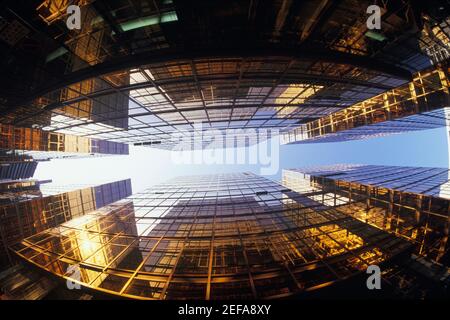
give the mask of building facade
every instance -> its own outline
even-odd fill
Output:
[[[14,263],[10,253],[8,247],[20,241],[25,238],[36,234],[52,227],[57,227],[61,224],[77,217],[84,216],[90,212],[131,195],[131,181],[128,179],[100,185],[69,190],[67,188],[45,187],[37,180],[11,181],[0,185],[6,191],[2,193],[0,212],[0,234],[1,238],[0,259],[0,268],[2,269]]]
[[[34,174],[37,167],[38,162],[30,159],[32,161],[11,161],[13,162],[1,161],[0,164],[0,181],[6,179],[6,180],[10,179],[14,180],[21,179],[27,179],[32,178]]]
[[[32,160],[43,161],[55,158],[75,158],[94,156],[128,154],[128,145],[121,143],[100,140],[60,133],[51,132],[36,128],[19,127],[11,125],[0,124],[0,159],[1,163],[17,162],[21,163]]]
[[[446,60],[438,48],[447,48],[449,31],[446,16],[433,8],[441,5],[422,6],[409,0],[401,3],[387,2],[383,4],[382,33],[368,30],[366,10],[371,1],[344,1],[316,6],[308,2],[278,2],[258,3],[232,0],[233,11],[218,1],[185,5],[182,1],[121,1],[116,2],[96,1],[75,1],[81,8],[82,25],[79,31],[68,30],[65,24],[67,1],[33,1],[31,10],[25,10],[13,1],[7,1],[0,25],[1,61],[14,61],[20,68],[5,67],[0,86],[5,92],[0,109],[5,124],[27,127],[36,125],[50,131],[104,140],[169,149],[184,147],[198,148],[232,146],[239,137],[245,136],[244,146],[255,143],[279,134],[286,135],[296,128],[325,119],[329,116],[411,82],[417,73]],[[40,26],[40,30],[34,30],[20,21],[36,21]],[[194,135],[204,135],[203,142],[197,144],[188,139]],[[31,53],[26,49],[33,46],[39,48]],[[202,123],[202,129],[197,130],[196,125]]]
[[[410,167],[363,165],[336,165],[286,170],[283,171],[283,183],[294,190],[312,190],[312,198],[317,201],[366,223],[404,238],[414,243],[416,247],[416,253],[448,266],[450,262],[449,249],[449,239],[450,221],[449,217],[450,193],[450,171],[446,168]]]
[[[182,299],[279,298],[305,294],[335,284],[364,273],[369,264],[384,265],[408,253],[411,247],[408,242],[308,198],[277,183],[250,173],[179,177],[101,209],[30,237],[11,247],[18,257],[59,277],[101,293],[136,299]]]
[[[412,82],[400,86],[341,110],[302,125],[282,135],[281,140],[282,144],[303,143],[335,142],[376,137],[405,132],[430,129],[446,126],[450,119],[449,111],[450,101],[449,90],[450,86],[448,66],[444,66],[422,71],[415,74]]]

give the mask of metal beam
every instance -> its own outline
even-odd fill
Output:
[[[408,81],[412,79],[412,75],[408,70],[364,56],[355,55],[342,52],[327,50],[320,50],[307,47],[300,46],[293,48],[282,48],[278,47],[268,48],[242,48],[220,49],[191,50],[186,49],[182,50],[160,50],[155,53],[146,52],[117,58],[64,75],[60,78],[32,91],[27,98],[28,101],[42,96],[51,91],[91,78],[96,77],[121,70],[135,68],[154,63],[160,63],[177,60],[186,60],[211,58],[252,57],[287,57],[300,60],[305,60],[320,61],[350,65],[385,74]]]

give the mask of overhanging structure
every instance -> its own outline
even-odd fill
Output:
[[[449,111],[450,103],[449,87],[450,87],[448,67],[438,67],[432,69],[419,72],[414,75],[413,81],[343,109],[307,123],[282,135],[281,140],[283,144],[302,143],[332,142],[361,139],[411,131],[429,129],[446,126],[450,119]]]

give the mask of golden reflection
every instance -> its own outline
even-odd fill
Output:
[[[282,139],[284,144],[316,138],[322,137],[359,127],[397,119],[442,108],[442,96],[448,97],[449,89],[449,85],[448,74],[444,72],[440,67],[435,67],[414,74],[413,81],[358,103],[346,108],[310,122],[291,131],[283,134]],[[345,139],[342,135],[339,139]],[[366,138],[369,134],[364,135]]]
[[[387,257],[386,256],[379,248],[376,247],[369,250],[362,252],[359,256],[359,258],[355,257],[352,257],[348,259],[352,266],[357,269],[361,271],[366,271],[368,265],[377,265],[384,261]]]
[[[305,234],[311,237],[314,242],[314,247],[318,249],[319,254],[321,258],[329,257],[341,254],[349,250],[354,250],[364,246],[364,240],[360,237],[337,225],[333,224],[334,225],[328,225],[317,228],[306,229]]]
[[[46,232],[50,235],[60,237],[60,243],[50,242],[42,243],[38,245],[49,251],[65,256],[74,262],[64,272],[65,276],[77,282],[96,287],[101,286],[108,277],[107,275],[102,275],[102,270],[107,267],[116,267],[137,244],[131,236],[136,236],[137,232],[134,221],[134,210],[131,202],[126,202],[121,204],[107,206],[83,216],[71,220],[57,228],[50,229]],[[37,244],[41,238],[31,237],[25,243]],[[47,267],[48,260],[41,266],[50,270],[48,271],[57,272],[50,263]],[[128,237],[117,238],[122,234],[127,234]],[[85,267],[82,265],[88,265],[92,267]],[[61,256],[60,260],[66,259]],[[41,260],[33,259],[36,262]]]
[[[300,171],[291,171],[287,170],[283,172],[283,180],[291,189],[299,186],[306,190],[309,183],[315,194],[308,195],[309,198],[330,207],[335,207],[336,211],[358,220],[366,224],[391,233],[399,237],[404,238],[416,244],[416,252],[428,258],[439,262],[448,247],[447,233],[445,229],[448,224],[448,199],[436,197],[440,192],[435,190],[435,196],[428,194],[421,194],[417,186],[416,179],[431,189],[439,189],[447,183],[448,174],[445,168],[440,178],[434,178],[436,173],[430,173],[429,182],[424,182],[423,168],[417,168],[414,175],[408,168],[404,169],[409,172],[408,179],[395,182],[391,188],[383,187],[355,182],[350,182],[336,179],[346,179],[346,175],[341,177],[337,173],[342,172],[340,167],[326,169],[334,174],[322,176],[325,171],[321,172],[320,168],[314,169],[318,171],[309,175]],[[385,171],[390,167],[384,167],[365,176],[363,171],[356,171],[352,174],[367,182],[369,175],[374,181],[377,174],[391,182]],[[333,204],[330,198],[345,199],[342,203]],[[401,185],[403,191],[394,188]],[[434,180],[436,187],[430,188]],[[441,169],[425,169],[427,171]],[[350,173],[349,179],[354,179]],[[407,185],[412,184],[409,190]],[[413,178],[416,173],[417,177]]]
[[[44,0],[36,9],[36,10],[43,21],[44,21],[48,24],[51,24],[58,20],[67,15],[67,9],[69,5],[74,4],[79,6],[83,6],[91,2],[91,0],[78,0],[74,1],[66,0]]]
[[[153,212],[155,219],[143,215],[144,206],[139,205],[138,216],[134,215],[134,203],[110,206],[74,220],[23,242],[16,252],[24,258],[56,274],[62,273],[41,256],[58,256],[58,262],[69,261],[69,266],[80,266],[79,279],[65,271],[65,277],[81,282],[85,286],[111,294],[140,299],[167,299],[194,298],[203,299],[233,297],[252,297],[255,291],[261,296],[291,295],[306,289],[316,289],[345,279],[360,272],[367,263],[384,261],[397,254],[397,248],[380,245],[375,249],[369,245],[372,238],[377,239],[382,232],[325,206],[300,194],[280,187],[273,194],[263,193],[212,200],[208,198],[185,200],[179,198],[165,199],[173,205],[162,214],[157,210]],[[263,202],[270,195],[277,198],[276,204]],[[391,237],[389,244],[403,241]],[[147,194],[154,195],[159,199],[161,194]],[[43,249],[37,252],[36,245]],[[329,268],[338,270],[331,272]]]
[[[301,84],[290,84],[288,88],[277,97],[274,103],[284,105],[280,107],[275,107],[279,115],[284,116],[288,115],[294,112],[298,109],[299,105],[303,104],[307,99],[317,93],[317,92],[324,87],[319,85]],[[289,105],[293,105],[296,107],[284,107],[289,104]]]
[[[91,141],[89,138],[83,137],[79,137],[75,136],[65,135],[64,140],[65,152],[89,153],[91,152]]]

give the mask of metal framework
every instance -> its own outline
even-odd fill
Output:
[[[11,79],[28,79],[32,82],[21,100],[13,94],[5,95],[3,123],[25,126],[37,125],[47,130],[134,144],[171,149],[180,143],[172,135],[186,136],[194,131],[194,123],[203,122],[203,132],[216,129],[233,140],[237,137],[227,129],[243,129],[253,142],[259,131],[270,129],[286,132],[302,124],[319,119],[403,84],[411,78],[411,73],[431,66],[429,57],[437,54],[425,50],[429,46],[445,48],[448,28],[446,19],[435,18],[422,8],[412,6],[410,2],[383,2],[382,34],[375,35],[366,28],[366,3],[356,3],[350,0],[325,3],[316,8],[307,3],[275,2],[269,11],[254,3],[235,5],[233,20],[219,3],[187,4],[181,1],[137,1],[133,0],[110,2],[98,1],[78,1],[84,22],[81,30],[74,32],[67,29],[64,22],[67,1],[44,1],[37,9],[37,17],[23,17],[13,2],[6,5],[5,30],[16,20],[36,38],[19,41],[9,52],[25,55],[24,48],[39,47],[39,58],[34,66],[27,66],[32,74],[20,74],[13,69]],[[423,30],[417,30],[417,23],[411,17],[412,13],[426,17]],[[32,22],[36,19],[43,20],[44,26]]]
[[[90,187],[76,188],[72,186],[59,187],[55,186],[46,186],[36,181],[7,182],[9,193],[2,193],[2,198],[0,202],[0,237],[1,241],[0,256],[0,270],[14,262],[8,250],[8,246],[19,242],[23,239],[76,218],[102,207],[131,195],[131,180],[129,179]]]
[[[435,261],[441,262],[448,266],[449,261],[450,198],[449,170],[444,168],[399,167],[393,166],[358,165],[336,165],[300,169],[284,170],[283,175],[283,182],[294,190],[298,190],[303,188],[315,190],[314,200],[332,207],[338,206],[337,210],[371,225],[409,240],[415,243],[417,253]]]
[[[26,160],[24,159],[17,161],[4,161],[4,156],[1,156],[2,160],[0,162],[0,180],[9,179],[15,180],[20,179],[27,179],[33,177],[34,174],[37,167],[38,162],[31,159]]]
[[[289,58],[252,58],[230,57],[226,59],[203,59],[174,61],[150,65],[137,69],[123,70],[117,74],[110,74],[105,78],[96,80],[102,86],[95,86],[90,93],[88,83],[80,83],[52,93],[36,101],[43,104],[37,108],[45,118],[50,119],[44,129],[121,142],[157,144],[161,147],[172,148],[174,134],[186,135],[192,132],[196,123],[203,123],[202,131],[236,129],[259,131],[266,129],[286,130],[301,123],[332,113],[363,99],[384,91],[387,85],[393,87],[404,82],[399,79],[390,79],[353,66],[312,61],[307,62]],[[126,115],[120,115],[115,105],[101,101],[121,94],[129,98]],[[128,120],[127,130],[110,125],[113,120]],[[108,79],[115,79],[124,74],[125,85],[120,82],[114,84]],[[90,110],[85,105],[102,104],[102,109]],[[20,124],[29,119],[14,119],[14,123]],[[340,98],[339,106],[334,102]],[[349,74],[348,80],[343,74]]]
[[[450,107],[449,92],[450,84],[448,70],[438,67],[415,74],[413,81],[368,99],[344,109],[307,123],[282,135],[281,141],[285,144],[293,143],[326,142],[351,140],[414,130],[419,130],[446,126],[448,117],[445,108]]]
[[[69,222],[26,239],[11,248],[19,257],[61,278],[104,293],[137,299],[181,299],[280,298],[308,292],[328,286],[363,272],[371,263],[383,264],[402,253],[407,253],[411,245],[405,241],[313,201],[276,183],[249,173],[220,175],[180,177]]]
[[[59,133],[45,131],[37,128],[32,128],[18,127],[11,125],[0,124],[0,163],[23,162],[35,160],[46,160],[54,158],[81,157],[99,156],[117,154],[128,154],[128,145],[121,143],[100,140]]]

